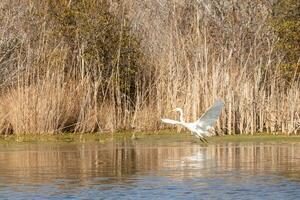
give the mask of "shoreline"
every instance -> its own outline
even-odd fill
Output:
[[[51,142],[62,143],[77,143],[96,142],[100,144],[105,144],[113,141],[128,140],[133,140],[133,141],[146,139],[153,140],[168,140],[166,141],[183,140],[197,142],[199,140],[187,132],[178,132],[171,130],[163,130],[154,132],[148,131],[135,132],[123,131],[115,133],[74,133],[52,134],[54,135],[46,134],[35,134],[13,135],[4,135],[0,136],[0,144],[7,143],[47,143]],[[237,135],[227,135],[207,137],[208,143],[233,142],[300,142],[300,135],[290,135],[262,133],[258,133],[253,135],[249,134],[245,135],[235,134]]]

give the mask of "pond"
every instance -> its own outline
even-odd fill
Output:
[[[98,142],[78,143],[5,143],[0,145],[0,199],[165,199],[296,199],[300,199],[300,143],[292,142],[281,143],[277,142],[213,142],[206,145],[187,138],[167,139],[153,139],[145,137],[141,139],[133,140],[126,138],[119,140],[112,140],[104,145]]]

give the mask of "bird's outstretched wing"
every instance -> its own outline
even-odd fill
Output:
[[[161,119],[164,123],[175,124],[180,124],[180,122],[175,120],[167,119]]]
[[[224,104],[223,101],[219,100],[217,101],[216,101],[214,105],[209,108],[199,119],[195,122],[197,126],[206,131],[207,130],[213,126],[217,120],[221,112],[221,110]]]

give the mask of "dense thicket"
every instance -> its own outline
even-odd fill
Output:
[[[300,87],[293,69],[293,78],[287,81],[282,65],[297,68],[299,63],[296,31],[298,21],[294,20],[289,30],[282,27],[286,19],[291,19],[289,14],[280,14],[289,7],[268,0],[260,1],[221,1],[217,0],[207,1],[142,1],[127,0],[123,1],[93,0],[50,0],[42,1],[36,0],[20,1],[2,0],[0,4],[0,90],[0,127],[3,133],[55,133],[67,131],[86,132],[124,130],[122,129],[153,130],[165,128],[160,122],[161,116],[177,117],[168,111],[175,107],[183,107],[186,113],[185,120],[194,120],[217,99],[224,99],[225,107],[216,128],[217,132],[221,134],[271,132],[297,133],[300,126]],[[296,13],[298,7],[292,6]]]
[[[278,41],[276,47],[284,56],[281,66],[283,72],[285,76],[289,79],[299,79],[300,75],[300,1],[296,0],[278,0],[273,6],[273,10],[271,18],[273,28],[278,37]]]

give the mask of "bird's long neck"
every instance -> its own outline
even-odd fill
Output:
[[[184,122],[183,123],[185,122],[183,116],[183,111],[181,110],[179,111],[180,115],[180,122]]]

